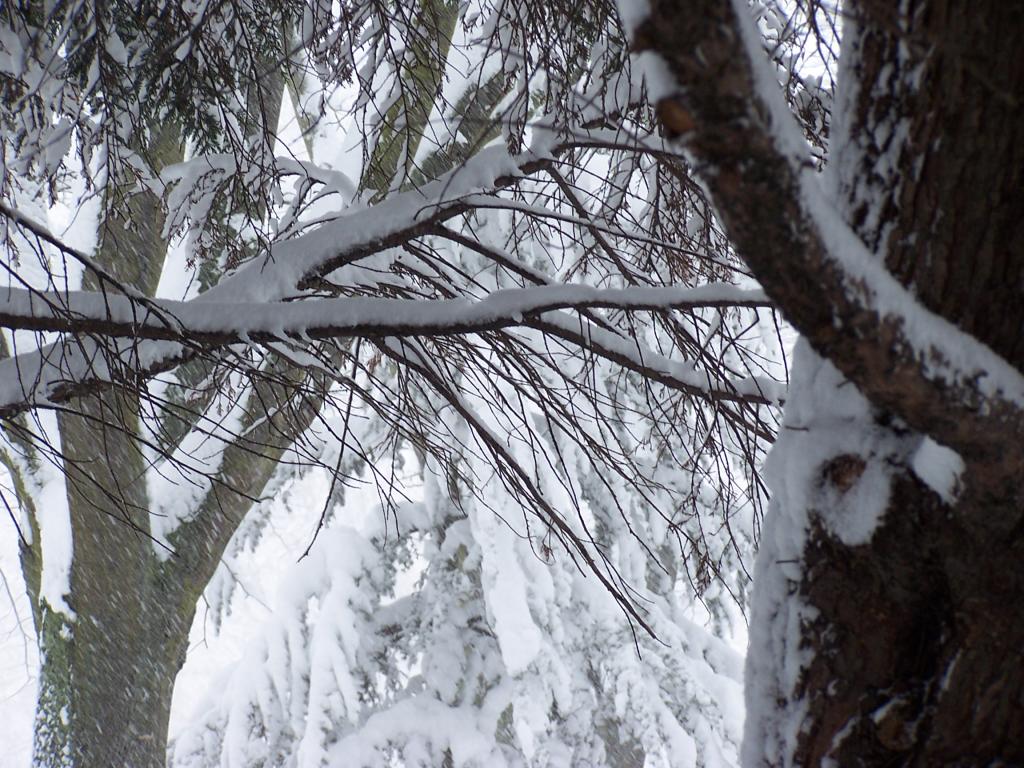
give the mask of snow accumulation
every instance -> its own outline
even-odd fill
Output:
[[[764,525],[754,578],[754,594],[747,662],[747,729],[744,742],[745,758],[750,764],[790,765],[805,711],[798,700],[781,709],[778,701],[790,701],[807,659],[801,636],[803,626],[814,619],[815,611],[800,599],[797,589],[802,577],[803,550],[812,516],[827,526],[832,534],[851,547],[868,542],[887,508],[893,467],[907,464],[920,443],[919,437],[900,437],[875,423],[869,402],[831,364],[817,355],[804,340],[798,341],[793,357],[793,375],[782,428],[766,465],[766,475],[773,494]],[[836,478],[832,467],[846,467],[848,473]]]
[[[650,3],[646,0],[618,0],[617,4],[621,21],[626,32],[631,36],[640,25],[650,15]]]
[[[179,526],[199,511],[199,505],[206,496],[222,464],[225,450],[236,441],[239,434],[243,434],[242,422],[248,400],[235,394],[246,390],[239,374],[235,373],[223,386],[192,430],[186,434],[170,458],[154,457],[154,470],[147,473],[148,495],[153,501],[153,507],[150,511],[151,542],[155,553],[162,560],[167,560],[175,550],[169,537]]]
[[[350,333],[394,334],[420,332],[469,331],[497,324],[517,325],[525,314],[543,313],[543,321],[580,332],[581,321],[555,308],[609,306],[643,309],[724,304],[756,306],[768,303],[762,292],[728,285],[709,285],[696,288],[651,288],[603,289],[568,285],[500,290],[478,301],[464,299],[424,301],[370,298],[326,299],[308,302],[232,303],[153,301],[140,318],[140,306],[127,297],[77,292],[49,295],[17,289],[0,291],[0,314],[5,300],[13,315],[57,319],[68,310],[82,317],[155,328],[171,327],[178,331],[225,333],[238,339],[299,337]],[[85,339],[75,347],[56,344],[0,361],[0,405],[23,402],[27,393],[44,401],[55,389],[78,377],[105,378],[106,364],[95,343]],[[759,377],[735,381],[719,381],[685,362],[661,360],[663,372],[698,390],[713,388],[764,397],[778,403],[785,397],[779,385]],[[183,351],[179,343],[167,341],[143,342],[124,340],[122,348],[147,368],[175,360]],[[641,365],[659,364],[659,357],[585,322],[608,346]]]
[[[820,175],[805,162],[808,151],[807,144],[783,98],[771,65],[763,53],[761,39],[745,0],[733,0],[759,99],[769,109],[772,137],[780,154],[787,159],[800,183],[802,203],[824,245],[827,256],[833,260],[843,276],[849,293],[880,318],[892,318],[899,323],[904,338],[915,358],[922,363],[925,375],[935,382],[978,391],[990,400],[1003,400],[1019,407],[1024,406],[1024,376],[989,348],[945,319],[929,311],[893,277],[848,226],[835,206],[834,197],[824,193]],[[670,93],[678,91],[679,87],[663,61],[645,64],[645,74],[651,82],[652,93]],[[624,17],[636,24],[648,13],[643,0],[636,3],[625,0],[620,4]],[[644,54],[643,62],[649,60],[652,54]]]
[[[518,175],[521,163],[551,155],[541,140],[533,152],[514,157],[501,147],[489,147],[472,158],[454,175],[388,199],[371,208],[353,207],[311,233],[283,242],[191,301],[146,300],[144,308],[137,299],[104,293],[73,292],[54,294],[9,288],[0,295],[0,314],[41,321],[43,330],[70,313],[82,319],[100,319],[142,328],[167,326],[176,331],[226,332],[241,340],[267,335],[273,337],[315,335],[317,331],[358,329],[362,332],[461,329],[498,322],[516,323],[522,315],[566,307],[601,306],[608,302],[640,309],[738,302],[749,306],[767,303],[763,294],[722,284],[689,289],[660,288],[596,289],[584,286],[550,286],[502,291],[476,302],[461,300],[422,302],[361,298],[295,301],[302,280],[323,271],[353,268],[338,261],[343,254],[360,254],[399,232],[409,230],[440,209],[464,206],[466,197],[493,186],[502,175]],[[109,375],[98,349],[87,339],[76,348],[53,345],[0,362],[0,406],[31,400],[45,402],[55,389],[86,376],[102,379]],[[138,342],[124,342],[124,352],[146,368],[166,366],[181,357],[182,349],[175,341]],[[688,385],[707,388],[707,377],[695,372]],[[629,358],[644,355],[634,348]]]
[[[249,563],[238,583],[259,585],[246,597],[228,589],[238,623],[204,648],[204,615],[196,621],[192,653],[176,690],[171,761],[174,766],[269,764],[284,753],[303,766],[350,764],[387,765],[398,743],[408,764],[427,764],[445,749],[456,764],[517,765],[518,754],[552,765],[591,744],[598,724],[611,723],[646,751],[648,766],[734,766],[744,712],[741,659],[725,642],[683,614],[674,594],[650,596],[648,619],[664,643],[637,640],[624,629],[620,610],[594,578],[587,579],[564,549],[551,568],[538,557],[536,534],[512,529],[523,508],[492,476],[485,495],[455,502],[439,488],[444,471],[435,466],[402,509],[407,538],[389,539],[382,512],[368,491],[339,506],[305,561],[273,569],[239,544],[233,563]],[[766,518],[756,570],[746,674],[746,761],[786,765],[805,715],[800,701],[783,708],[807,661],[800,630],[815,617],[796,592],[812,513],[848,546],[868,542],[888,504],[892,466],[906,465],[946,500],[954,499],[964,462],[955,452],[925,437],[900,438],[875,424],[869,403],[832,365],[798,342],[790,392],[766,379],[717,380],[691,362],[661,356],[563,309],[610,306],[639,309],[726,305],[767,306],[763,292],[724,284],[689,288],[606,288],[566,285],[498,290],[479,300],[418,301],[364,298],[301,300],[301,281],[322,272],[355,268],[350,262],[448,207],[523,208],[521,203],[481,196],[503,176],[520,175],[522,164],[549,157],[555,131],[524,156],[512,156],[502,146],[484,149],[448,178],[393,196],[372,207],[354,206],[308,234],[282,242],[194,300],[151,300],[87,292],[49,293],[10,288],[0,292],[0,315],[57,324],[69,317],[158,329],[271,339],[353,331],[386,335],[515,324],[528,314],[687,386],[787,402],[786,417],[766,469],[774,495]],[[981,385],[985,392],[1024,405],[1024,379],[985,347],[920,307],[851,233],[809,172],[799,170],[804,204],[850,287],[879,316],[900,318],[909,343],[936,380]],[[607,528],[609,562],[642,590],[654,578],[643,542],[669,539],[665,528],[645,506],[626,516],[608,501],[615,478],[594,478],[593,468],[570,456],[543,481],[543,492],[560,508],[579,507],[578,531]],[[243,405],[224,395],[169,461],[149,473],[153,536],[166,557],[174,530],[196,507],[241,425]],[[75,346],[53,345],[0,362],[0,407],[24,401],[26,390],[43,401],[70,378],[109,375],[100,351],[87,338]],[[271,501],[259,556],[283,562],[322,505],[323,478],[312,470]],[[72,542],[63,485],[53,481],[40,489],[44,599],[65,613]],[[734,0],[763,101],[769,106],[780,150],[799,168],[807,151],[764,58],[745,0]],[[122,351],[147,367],[171,362],[183,353],[175,341],[124,341]],[[646,53],[640,58],[654,96],[676,88],[662,61]],[[645,0],[620,0],[621,17],[631,30],[650,12]],[[467,475],[491,476],[495,470],[478,456],[466,455]],[[853,462],[852,476],[835,483],[827,468],[837,461]],[[480,426],[512,453],[522,448],[502,429]],[[213,585],[235,579],[224,565]],[[530,467],[538,457],[527,451],[518,460]],[[589,490],[581,503],[565,489]],[[211,669],[228,664],[211,687]],[[181,179],[194,170],[184,165],[173,170]],[[270,572],[282,577],[271,596]],[[399,551],[415,539],[420,552]],[[466,413],[482,413],[467,397]]]
[[[850,293],[859,297],[867,309],[876,312],[880,318],[895,318],[900,322],[903,335],[927,376],[932,380],[968,390],[976,390],[989,400],[1004,400],[1018,407],[1024,406],[1024,376],[988,347],[940,316],[929,311],[875,259],[842,219],[838,211],[826,201],[817,179],[804,174],[802,178],[804,202],[816,222],[828,252],[843,270]]]
[[[523,531],[520,505],[494,482],[485,498],[466,497],[456,507],[435,465],[398,511],[403,536],[382,516],[370,487],[356,488],[314,545],[309,557],[275,575],[259,564],[295,551],[296,532],[307,536],[326,482],[315,472],[295,480],[271,502],[270,535],[252,552],[244,548],[232,568],[252,595],[269,607],[252,611],[255,601],[235,591],[232,614],[207,649],[201,615],[193,632],[193,649],[176,689],[170,764],[178,768],[253,765],[289,753],[297,766],[347,765],[392,766],[400,749],[402,765],[441,765],[447,753],[454,765],[499,767],[604,765],[604,752],[590,751],[604,722],[616,730],[605,738],[642,745],[650,768],[735,767],[743,712],[740,656],[727,644],[659,598],[649,606],[661,643],[642,639],[642,659],[617,607],[602,586],[579,571],[565,553],[545,563]],[[627,574],[649,560],[640,544],[623,537],[610,554]],[[543,491],[554,505],[568,504],[567,491],[553,475]],[[412,540],[420,542],[412,562],[394,557]],[[390,684],[372,699],[362,695],[375,678]],[[411,569],[413,577],[397,588],[395,566]],[[488,471],[481,458],[466,456],[469,472]],[[275,597],[255,585],[268,585],[280,578]],[[607,521],[627,532],[615,509]],[[222,668],[215,685],[208,685],[212,670]],[[570,460],[565,471],[583,471]]]
[[[438,300],[365,298],[360,297],[273,302],[232,302],[151,300],[143,304],[128,297],[97,292],[54,293],[12,288],[0,289],[0,316],[55,325],[66,318],[116,323],[132,329],[136,335],[144,337],[146,327],[158,331],[168,327],[176,333],[220,333],[237,338],[264,336],[299,337],[356,329],[374,331],[386,336],[404,329],[442,332],[447,328],[483,327],[493,323],[520,323],[524,315],[564,308],[606,307],[649,310],[709,306],[770,306],[763,291],[742,289],[730,284],[719,283],[693,287],[655,287],[603,288],[566,284],[498,290],[479,300],[460,299]]]
[[[963,460],[958,453],[937,443],[929,437],[923,437],[919,447],[914,453],[910,465],[915,475],[940,496],[948,504],[954,503],[960,489],[960,479],[965,467]]]
[[[4,528],[0,540],[0,594],[0,745],[0,768],[29,768],[32,745],[32,716],[35,710],[39,658],[33,630],[32,609],[28,596],[15,579],[10,578],[7,574],[17,574],[20,568],[17,535],[7,535],[11,528]]]
[[[63,479],[56,470],[51,468],[37,497],[36,510],[40,531],[42,558],[42,568],[40,595],[53,610],[60,612],[73,620],[76,616],[65,599],[71,592],[70,578],[73,552],[72,528]]]

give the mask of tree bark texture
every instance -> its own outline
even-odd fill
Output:
[[[660,53],[679,86],[659,104],[662,121],[701,166],[729,235],[766,290],[818,354],[827,359],[872,402],[868,424],[853,425],[905,447],[885,457],[802,456],[806,509],[779,511],[803,522],[801,550],[793,563],[759,563],[757,590],[774,579],[784,599],[756,619],[751,634],[783,639],[800,668],[788,681],[781,659],[749,659],[748,674],[776,677],[776,710],[794,714],[788,722],[754,707],[749,717],[766,721],[748,727],[745,751],[750,764],[938,766],[1020,765],[1024,763],[1024,507],[1020,407],[987,399],[979,390],[927,380],[928,361],[907,350],[899,323],[871,311],[839,276],[810,220],[793,162],[774,140],[777,118],[761,98],[738,16],[744,3],[700,2],[680,4],[663,1],[636,31],[635,47]],[[846,4],[831,162],[831,204],[868,249],[922,305],[988,346],[1019,371],[1024,368],[1024,61],[1017,48],[1024,35],[1024,7],[1017,3],[919,0],[900,4],[863,0]],[[840,535],[844,500],[873,469],[882,463],[889,483],[887,508],[867,542]],[[926,434],[957,451],[965,464],[955,499],[946,501],[913,473],[912,456]]]
[[[962,456],[968,466],[959,500],[947,504],[906,466],[895,470],[887,513],[868,545],[845,547],[822,525],[813,525],[806,546],[801,595],[819,613],[806,632],[814,656],[796,693],[809,701],[811,715],[795,758],[798,764],[819,765],[828,757],[843,765],[1007,765],[1024,763],[1024,577],[1019,566],[1024,550],[1020,483],[991,483],[970,455]],[[840,85],[853,96],[836,151],[839,204],[854,230],[922,304],[988,345],[1018,369],[1024,368],[1024,126],[1024,59],[1013,48],[1024,32],[1024,10],[1006,3],[913,2],[901,8],[874,0],[851,5],[842,54],[847,60]],[[875,421],[899,426],[900,413],[880,408]],[[1004,443],[995,449],[1020,456],[1020,444]]]
[[[202,502],[169,538],[174,552],[159,558],[151,535],[150,514],[153,502],[147,491],[148,462],[139,439],[142,398],[131,386],[134,372],[125,372],[126,387],[72,399],[59,419],[73,546],[68,602],[73,618],[52,610],[34,594],[42,664],[33,761],[38,766],[124,766],[128,768],[162,768],[166,763],[168,728],[174,682],[184,660],[197,601],[212,576],[235,530],[273,473],[283,452],[310,424],[322,404],[323,390],[309,388],[306,373],[283,368],[275,380],[257,382],[242,420],[247,437],[227,446],[217,475]],[[116,280],[150,297],[155,294],[169,246],[163,235],[165,217],[162,201],[149,191],[133,193],[101,222],[97,264]],[[283,92],[283,78],[277,72],[250,86],[247,98],[249,121],[243,127],[256,153],[272,151]],[[172,408],[162,426],[160,450],[171,455],[217,392],[209,387],[187,408]],[[172,123],[154,130],[145,152],[158,170],[183,159],[181,131]],[[263,202],[256,200],[251,211],[230,210],[258,222],[264,214]],[[84,290],[112,289],[87,272],[83,279]],[[201,277],[212,281],[222,264],[204,263]],[[202,373],[186,366],[179,378],[185,384]],[[273,53],[267,67],[278,61]]]

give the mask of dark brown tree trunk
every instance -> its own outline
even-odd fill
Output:
[[[1020,404],[980,382],[992,371],[979,370],[973,381],[946,380],[931,371],[947,363],[910,344],[907,321],[880,310],[869,288],[849,278],[811,200],[790,147],[778,139],[778,119],[765,98],[737,12],[744,4],[710,1],[679,4],[663,0],[636,31],[635,47],[659,52],[680,87],[664,96],[659,111],[667,129],[698,158],[729,235],[764,286],[811,346],[794,376],[794,400],[787,407],[787,429],[810,434],[859,430],[890,452],[789,456],[779,479],[776,519],[767,525],[756,589],[771,599],[755,612],[748,682],[751,703],[745,751],[750,764],[834,765],[977,766],[1024,764],[1024,430]],[[1024,5],[996,0],[915,0],[905,3],[862,0],[846,4],[834,142],[832,204],[866,246],[922,305],[982,342],[1018,371],[1024,370],[1024,60]],[[926,434],[957,451],[964,467],[953,495],[937,493],[914,473],[914,457]],[[888,482],[888,504],[870,537],[843,530],[859,510],[846,505],[866,485]],[[834,364],[872,403],[858,416],[830,408],[822,378],[829,375],[817,354]],[[839,403],[844,385],[837,374],[833,391]]]
[[[804,634],[813,657],[795,694],[809,702],[809,714],[795,763],[818,766],[827,757],[843,765],[988,765],[1024,763],[1024,610],[1020,491],[976,485],[950,505],[904,466],[896,469],[887,514],[867,545],[847,548],[821,524],[813,524],[805,549],[801,595],[818,613]],[[855,97],[836,146],[840,193],[849,223],[921,302],[990,346],[1020,369],[1024,360],[1024,196],[1024,121],[1021,106],[1024,59],[1016,49],[1024,31],[1024,13],[1012,3],[915,2],[898,9],[891,3],[851,3],[843,49],[846,60],[843,87]],[[880,411],[877,421],[898,424],[899,414]]]
[[[794,765],[821,765],[826,757],[842,765],[1018,765],[1024,763],[1024,613],[1021,609],[1024,583],[1019,565],[1024,554],[1024,539],[981,534],[957,515],[938,496],[906,471],[895,477],[887,517],[867,545],[848,548],[821,526],[813,528],[805,549],[801,597],[819,613],[803,632],[812,657],[794,694],[808,702],[808,712]]]
[[[1024,763],[1024,548],[1020,488],[989,487],[980,473],[968,478],[960,498],[948,504],[907,466],[895,467],[888,510],[868,544],[846,547],[811,509],[812,526],[805,547],[800,595],[816,614],[803,633],[812,656],[794,693],[809,705],[794,763],[820,766],[829,757],[841,765],[991,765]],[[844,71],[839,87],[854,97],[832,152],[839,182],[838,201],[855,231],[925,306],[986,343],[1020,370],[1024,364],[1024,103],[1024,58],[1017,48],[1024,31],[1024,11],[1013,3],[915,2],[903,6],[873,1],[850,4],[843,45]],[[881,408],[874,416],[879,424],[899,424],[899,414]],[[1019,453],[1020,443],[1003,449]]]

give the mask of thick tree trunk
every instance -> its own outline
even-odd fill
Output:
[[[112,391],[82,398],[59,418],[72,543],[67,603],[74,615],[70,618],[41,602],[37,621],[42,662],[40,694],[37,706],[34,761],[38,766],[164,766],[173,681],[182,664],[195,604],[182,599],[183,590],[168,579],[166,565],[157,557],[150,535],[150,504],[146,484],[147,462],[135,437],[139,427],[139,396],[125,391]],[[111,215],[101,224],[99,262],[115,279],[148,295],[154,295],[167,247],[162,235],[164,217],[159,199],[148,192],[131,197],[124,217]],[[180,160],[182,151],[178,131],[171,126],[155,139],[149,149],[158,167]],[[113,290],[91,273],[84,274],[83,286],[93,290]]]
[[[986,535],[961,522],[933,491],[905,471],[893,479],[891,500],[885,521],[866,546],[845,546],[821,526],[813,528],[804,551],[805,573],[800,585],[801,598],[818,613],[805,629],[804,637],[813,655],[794,694],[808,703],[808,718],[794,764],[819,766],[828,757],[843,765],[1020,765],[1024,761],[1024,599],[1024,582],[1019,565],[1024,554],[1024,537]],[[998,515],[1008,511],[990,507],[984,513]]]
[[[902,315],[915,300],[1024,371],[1024,108],[1024,60],[1017,49],[1024,34],[1024,6],[999,0],[862,0],[845,4],[840,78],[829,170],[836,181],[825,204],[798,161],[802,152],[767,93],[774,84],[751,62],[760,57],[741,2],[654,0],[648,18],[636,29],[635,48],[656,50],[679,86],[664,93],[658,111],[666,126],[697,158],[729,235],[766,290],[803,335],[779,447],[772,460],[774,501],[759,553],[748,672],[748,722],[744,751],[748,765],[832,765],[979,766],[1024,764],[1024,469],[1022,408],[1009,392],[984,384],[1002,362],[989,357],[972,379],[942,376],[959,365],[936,354],[943,345],[916,346],[912,320],[940,327],[935,318]],[[911,295],[903,308],[887,305],[850,264],[870,256],[854,246],[830,217],[835,210]],[[924,434],[955,448],[964,468],[946,490],[926,466],[937,449]]]
[[[293,371],[280,377],[294,386],[261,382],[246,422],[249,441],[226,448],[220,478],[194,513],[195,519],[171,536],[174,555],[160,558],[150,532],[151,503],[145,482],[149,463],[140,443],[140,396],[125,389],[79,398],[59,418],[73,548],[67,602],[74,616],[68,617],[38,600],[37,624],[42,662],[33,762],[41,768],[103,766],[134,768],[162,768],[165,764],[173,685],[184,660],[197,602],[232,535],[273,472],[283,451],[310,423],[323,399],[293,399],[305,376]],[[130,197],[122,215],[111,214],[101,223],[98,263],[118,280],[151,297],[156,292],[168,245],[163,237],[164,213],[160,199],[147,191]],[[282,77],[269,76],[248,94],[253,125],[245,126],[262,150],[273,143],[283,91]],[[146,152],[157,169],[182,160],[183,147],[178,129],[172,124],[157,132]],[[163,449],[171,452],[214,393],[168,420]],[[83,288],[112,290],[86,272]],[[246,214],[258,221],[264,212],[259,202]]]
[[[793,761],[798,765],[822,765],[828,758],[840,765],[979,766],[1024,764],[1024,603],[1022,482],[992,485],[970,455],[955,499],[942,497],[915,474],[929,475],[928,456],[909,453],[891,469],[889,504],[869,542],[851,546],[836,535],[827,510],[811,509],[798,593],[809,618],[800,636],[810,656],[790,697],[808,708]],[[1024,93],[1024,61],[1014,49],[1024,31],[1024,11],[1008,3],[979,4],[939,1],[894,5],[867,1],[850,5],[843,46],[842,88],[850,101],[835,145],[837,199],[858,234],[925,305],[979,338],[1020,369],[1024,360],[1024,229],[1021,224],[1024,130],[1020,101]],[[877,428],[900,440],[922,440],[899,426],[899,414],[880,409],[872,414]],[[855,492],[855,484],[837,488],[825,465],[819,481],[842,494]],[[1019,453],[1020,444],[1007,444],[1002,450]]]
[[[993,526],[975,524],[984,515],[1018,520],[1020,509],[966,500],[952,504],[919,478],[913,468],[939,485],[925,462],[939,450],[920,435],[892,425],[892,416],[870,406],[835,369],[802,344],[794,367],[792,397],[771,470],[775,496],[759,556],[748,677],[750,712],[745,749],[748,765],[819,765],[972,766],[1024,764],[1024,614],[1018,608],[1024,598],[1024,579],[1019,568],[1024,542],[1018,532],[1002,533]]]

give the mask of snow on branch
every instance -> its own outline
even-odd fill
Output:
[[[780,402],[780,388],[759,380],[730,381],[699,370],[694,363],[666,360],[625,337],[557,311],[607,309],[622,311],[771,306],[763,293],[715,283],[697,288],[641,287],[606,289],[557,284],[492,292],[482,300],[462,299],[304,298],[328,274],[335,280],[341,269],[387,249],[407,245],[422,237],[446,233],[443,222],[476,209],[503,205],[493,194],[552,164],[571,144],[557,143],[550,137],[537,142],[532,150],[515,156],[502,146],[485,149],[439,180],[393,196],[371,207],[353,206],[303,235],[281,241],[194,300],[179,302],[144,298],[101,273],[102,292],[37,291],[26,286],[0,292],[0,323],[12,329],[71,334],[61,342],[0,362],[0,416],[8,417],[32,407],[52,405],[82,392],[120,380],[136,381],[170,369],[206,349],[238,343],[265,343],[362,336],[446,335],[494,331],[527,323],[644,373],[654,371],[661,382],[698,396],[760,404]],[[7,208],[1,212],[35,236],[66,253],[68,249],[43,226]]]
[[[885,269],[849,228],[821,190],[808,147],[782,97],[744,2],[705,0],[685,6],[664,0],[652,3],[647,13],[633,13],[633,48],[651,65],[648,74],[662,123],[679,146],[695,158],[733,243],[772,299],[810,343],[874,401],[900,415],[908,424],[981,463],[1003,461],[995,447],[1002,444],[997,436],[1024,433],[1024,377],[986,346],[927,309]]]
[[[0,323],[11,328],[124,338],[119,353],[141,374],[165,370],[188,356],[188,345],[221,346],[228,344],[351,337],[428,336],[479,333],[522,325],[532,320],[586,346],[591,338],[596,352],[660,370],[662,379],[700,394],[714,393],[715,399],[741,399],[753,402],[774,402],[761,388],[719,381],[691,365],[638,351],[637,345],[600,328],[587,329],[587,338],[579,333],[579,321],[557,310],[605,308],[625,311],[687,309],[702,307],[770,307],[764,293],[723,284],[687,288],[654,288],[600,289],[575,284],[499,290],[482,299],[419,300],[352,297],[289,302],[241,303],[153,301],[143,307],[128,297],[95,292],[50,293],[11,288],[0,293]],[[84,387],[111,379],[106,357],[96,342],[84,338],[76,345],[58,344],[0,361],[0,415],[9,415],[28,407],[29,402],[59,401]],[[141,345],[139,339],[162,340],[163,344]]]
[[[567,146],[557,146],[546,152],[536,150],[515,157],[502,147],[492,147],[481,151],[458,169],[431,183],[390,197],[371,207],[352,207],[318,228],[302,236],[273,245],[267,253],[223,280],[204,295],[208,301],[273,301],[291,297],[309,288],[320,278],[339,268],[391,247],[396,247],[433,232],[439,224],[472,210],[474,206],[465,197],[486,191],[496,192],[549,165]]]
[[[142,306],[133,298],[100,292],[44,292],[21,289],[0,290],[0,325],[16,330],[50,331],[140,339],[189,341],[207,346],[292,339],[306,340],[355,336],[393,336],[458,334],[500,329],[522,324],[524,317],[563,309],[684,310],[706,307],[771,307],[770,303],[761,290],[745,290],[729,284],[710,284],[694,288],[652,287],[604,289],[581,285],[566,284],[497,290],[481,299],[424,300],[351,297],[281,302],[229,302],[153,300]]]

